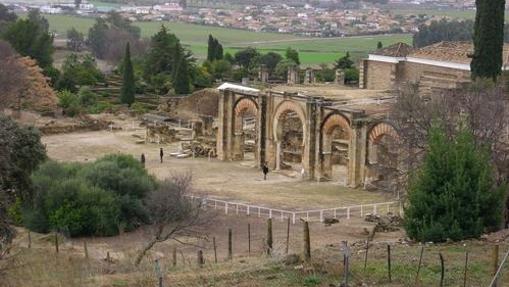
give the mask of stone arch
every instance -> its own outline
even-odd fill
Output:
[[[255,116],[257,115],[258,111],[258,107],[257,103],[253,100],[249,98],[245,97],[239,99],[236,103],[234,107],[235,128],[235,132],[239,132],[242,128],[242,116],[246,114],[251,114]]]
[[[399,136],[395,128],[389,123],[385,122],[381,122],[375,124],[369,131],[368,136],[366,162],[366,171],[365,186],[369,186],[376,189],[390,191],[395,191],[397,188],[398,177],[400,166],[398,148],[399,140]]]
[[[399,141],[399,136],[395,128],[391,125],[385,122],[381,122],[372,127],[368,135],[368,142],[370,145],[373,144],[377,144],[382,136],[384,135],[388,135],[392,137],[397,141]]]
[[[306,116],[301,106],[293,101],[285,100],[278,105],[274,114],[273,121],[273,126],[274,138],[276,141],[280,140],[281,135],[278,132],[279,121],[281,116],[282,115],[287,112],[295,112],[298,116],[302,124],[303,128],[303,134],[306,135],[307,128],[306,125]],[[305,141],[305,135],[302,140]]]
[[[326,117],[322,122],[321,131],[321,150],[322,154],[321,171],[322,177],[325,179],[337,181],[345,185],[347,184],[350,148],[350,144],[352,133],[349,119],[337,112],[334,112]]]
[[[350,122],[347,118],[342,115],[337,113],[334,113],[326,117],[322,124],[322,128],[321,130],[324,136],[326,135],[330,135],[334,129],[338,126],[344,129],[347,133],[348,137],[351,137],[351,133]]]
[[[235,102],[233,116],[233,124],[234,126],[233,135],[232,158],[236,160],[244,160],[247,153],[251,153],[254,152],[254,160],[257,161],[256,147],[258,143],[258,119],[257,121],[258,113],[258,105],[254,100],[248,97],[242,97]],[[246,122],[248,127],[246,130]]]

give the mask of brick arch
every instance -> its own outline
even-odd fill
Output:
[[[307,129],[306,124],[306,117],[305,113],[300,105],[294,102],[287,100],[285,100],[277,106],[276,111],[273,118],[273,126],[274,138],[278,141],[280,136],[278,133],[278,128],[280,117],[286,112],[295,112],[298,116],[301,121],[303,128],[303,141],[305,141],[306,133]]]
[[[388,135],[392,137],[397,141],[399,140],[399,136],[395,128],[391,125],[387,123],[383,122],[381,122],[372,127],[368,135],[368,140],[369,144],[377,144],[380,139],[383,135]]]
[[[257,114],[258,108],[257,103],[253,100],[249,98],[243,97],[237,101],[234,108],[235,114],[236,116],[247,110],[251,112],[255,115]]]
[[[257,115],[258,111],[258,107],[257,103],[253,100],[249,98],[243,97],[237,101],[234,107],[235,130],[238,131],[242,129],[242,118],[241,118],[243,114],[249,113],[255,116]]]
[[[349,138],[351,137],[351,133],[350,122],[346,117],[342,115],[337,113],[334,113],[330,115],[323,121],[321,130],[324,135],[330,135],[337,126],[341,127],[342,128],[346,131]]]

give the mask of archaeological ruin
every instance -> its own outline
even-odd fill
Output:
[[[231,84],[225,84],[220,87],[217,140],[217,155],[220,160],[230,161],[252,159],[257,167],[267,163],[272,170],[294,170],[307,180],[332,180],[351,187],[363,186],[386,175],[378,174],[376,166],[380,158],[379,151],[394,149],[398,136],[394,128],[385,120],[390,106],[394,101],[392,94],[382,91],[368,91],[337,86],[287,86],[275,87],[264,91]],[[393,165],[392,169],[397,169],[397,157],[382,163]]]

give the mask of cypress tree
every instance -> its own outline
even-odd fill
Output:
[[[222,46],[216,38],[215,40],[215,44],[214,59],[217,60],[222,60],[223,58],[223,48]]]
[[[471,68],[472,78],[490,78],[494,80],[501,74],[503,53],[504,37],[504,28],[505,0],[476,0],[476,6],[477,10],[476,15],[473,40],[474,44],[474,53],[472,57]]]
[[[180,61],[177,67],[174,83],[175,93],[178,94],[186,94],[190,93],[190,88],[189,67],[187,61],[184,57],[181,57]]]
[[[129,41],[126,45],[125,53],[123,63],[123,79],[120,97],[121,102],[130,106],[134,102],[135,98],[135,83],[134,72],[131,60],[130,53],[130,46]]]
[[[483,232],[497,229],[502,221],[505,199],[505,186],[497,187],[492,175],[493,171],[488,154],[484,149],[476,147],[472,132],[463,127],[454,138],[449,139],[441,126],[435,124],[430,130],[428,144],[428,150],[421,168],[409,186],[408,205],[405,211],[405,226],[408,236],[422,242],[428,241],[441,242],[448,239],[457,240],[479,237]]]
[[[208,43],[207,60],[209,61],[213,61],[215,56],[215,43],[214,39],[211,34],[209,34]]]

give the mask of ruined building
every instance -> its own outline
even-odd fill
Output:
[[[373,167],[379,158],[377,154],[379,150],[394,149],[398,138],[395,129],[385,120],[388,109],[395,99],[392,95],[383,91],[370,91],[340,87],[332,88],[328,86],[279,86],[264,91],[225,83],[220,89],[217,142],[217,157],[222,160],[244,160],[248,157],[253,159],[257,167],[267,162],[270,168],[275,170],[294,169],[307,179],[318,180],[333,180],[352,187],[362,186],[378,177]],[[385,162],[397,165],[397,160]]]
[[[403,43],[398,43],[386,48],[381,49],[369,54],[367,58],[362,60],[360,64],[360,72],[359,87],[363,89],[394,89],[403,84],[410,82],[419,83],[421,88],[430,90],[439,89],[451,89],[459,87],[460,84],[470,81],[470,64],[471,60],[470,55],[473,54],[473,44],[469,42],[442,42],[417,49]],[[504,45],[504,71],[509,61],[509,45]]]

